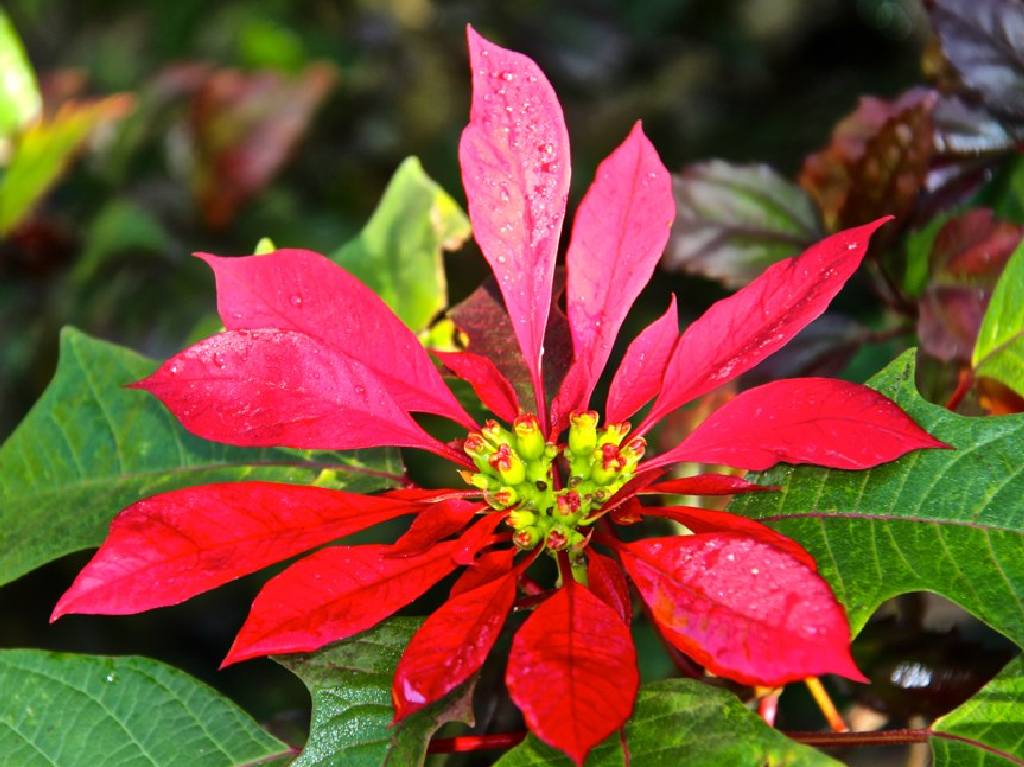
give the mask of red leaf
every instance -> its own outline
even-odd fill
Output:
[[[743,392],[712,414],[677,447],[652,460],[654,467],[676,462],[720,464],[755,470],[765,469],[779,462],[812,464],[843,469],[864,469],[894,460],[914,449],[948,447],[923,430],[892,401],[868,387],[836,379],[805,378],[776,381]]]
[[[530,373],[538,401],[542,403],[541,364],[542,348],[551,300],[553,271],[569,186],[570,164],[568,136],[558,99],[541,70],[527,57],[492,44],[467,27],[473,90],[470,120],[461,137],[459,156],[474,236],[496,276]]]
[[[494,542],[494,531],[505,518],[503,513],[493,512],[481,516],[461,537],[458,542],[459,544],[452,554],[453,560],[460,565],[469,565],[473,563],[478,552],[482,549]]]
[[[505,679],[512,699],[523,713],[529,729],[543,741],[564,752],[581,767],[589,751],[602,740],[624,724],[631,713],[639,682],[635,651],[629,630],[616,612],[584,587],[569,579],[564,587],[534,611],[515,636]]]
[[[456,596],[442,606],[427,619],[408,644],[396,669],[393,681],[392,694],[395,710],[394,723],[399,721],[442,697],[467,679],[480,668],[497,639],[515,599],[518,568],[499,578]]]
[[[451,588],[450,597],[453,598],[502,576],[511,569],[517,549],[502,549],[483,553],[464,571]]]
[[[230,482],[181,489],[153,496],[132,504],[114,518],[106,541],[54,608],[51,621],[67,613],[129,614],[174,604],[299,553],[417,509],[408,503],[379,496],[366,496],[334,490],[266,482]]]
[[[481,503],[457,499],[451,499],[438,502],[421,504],[422,511],[416,516],[410,527],[391,547],[390,556],[402,556],[419,555],[443,539],[461,531],[485,505]]]
[[[391,547],[386,545],[339,546],[322,549],[292,565],[267,583],[254,600],[250,613],[221,667],[247,659],[277,653],[309,652],[367,629],[416,599],[455,568],[452,555],[461,542],[452,541],[436,545],[420,556],[402,557],[389,556]]]
[[[434,355],[454,374],[469,383],[483,404],[497,417],[507,422],[513,421],[521,411],[518,397],[512,385],[491,360],[484,356],[468,352],[446,352],[434,351]]]
[[[674,506],[670,507],[640,507],[640,513],[647,516],[654,516],[671,519],[682,524],[694,533],[729,532],[742,534],[785,551],[812,570],[817,571],[816,561],[799,543],[754,520],[727,512],[686,506]]]
[[[628,586],[621,566],[612,558],[602,555],[590,548],[587,552],[587,570],[589,587],[592,592],[607,605],[613,608],[627,627],[632,621],[632,608]]]
[[[664,481],[653,484],[638,492],[640,494],[712,495],[712,496],[776,491],[778,486],[762,486],[739,477],[725,474],[708,473]]]
[[[667,365],[661,390],[640,431],[644,432],[665,415],[691,400],[739,376],[780,348],[822,312],[857,268],[866,252],[871,234],[889,219],[883,218],[872,223],[837,233],[814,245],[797,257],[777,262],[746,287],[713,305],[682,334]]]
[[[227,330],[251,330],[273,328],[303,333],[318,344],[357,360],[372,371],[402,408],[415,412],[427,412],[447,417],[468,428],[476,426],[444,383],[429,356],[415,336],[374,292],[327,258],[311,251],[286,249],[260,256],[229,258],[198,254],[213,270],[216,278],[218,311]]]
[[[661,388],[666,368],[679,337],[679,325],[676,299],[673,294],[668,308],[664,314],[649,325],[631,342],[611,382],[605,409],[606,421],[611,424],[625,421],[657,394]]]
[[[595,178],[578,208],[567,255],[567,310],[573,338],[574,360],[573,370],[580,380],[576,385],[564,386],[553,404],[553,423],[557,424],[572,411],[586,408],[594,388],[603,371],[622,323],[630,307],[650,278],[667,241],[675,211],[670,177],[638,121],[625,141],[599,165]],[[572,370],[566,380],[575,378]]]
[[[813,570],[778,548],[743,535],[718,533],[669,538],[649,539],[622,546],[620,553],[625,567],[667,640],[714,673],[750,685],[774,686],[825,673],[835,673],[857,681],[866,681],[849,656],[850,633],[846,617],[827,585]]]
[[[390,445],[425,449],[461,463],[461,456],[426,433],[395,401],[373,373],[360,362],[324,347],[303,333],[273,330],[223,332],[204,340],[166,361],[153,375],[132,385],[158,397],[188,430],[204,438],[244,446],[279,446],[314,449],[348,449]]]

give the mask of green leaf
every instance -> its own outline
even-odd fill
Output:
[[[414,332],[425,329],[433,316],[447,305],[447,290],[443,267],[442,250],[458,249],[470,234],[469,221],[453,199],[425,174],[417,158],[411,156],[402,163],[391,180],[375,212],[358,237],[341,247],[333,256],[334,260],[374,290]]]
[[[277,449],[245,449],[209,442],[188,434],[154,397],[123,386],[152,372],[157,363],[124,348],[94,339],[69,327],[62,332],[60,358],[55,378],[15,431],[0,448],[0,528],[3,532],[3,545],[0,549],[0,584],[6,583],[38,566],[70,552],[99,545],[113,516],[123,507],[143,497],[181,487],[219,481],[255,479],[311,484],[367,492],[391,485],[379,472],[396,473],[398,464],[397,452],[376,450],[345,454]]]
[[[131,104],[131,99],[126,96],[112,96],[100,101],[66,106],[50,120],[34,124],[20,136],[10,163],[0,182],[0,234],[6,233],[22,220],[63,172],[92,130],[101,123],[124,116]]]
[[[686,679],[672,679],[645,685],[640,691],[634,713],[625,728],[632,764],[644,767],[721,767],[725,765],[768,765],[784,767],[839,767],[839,763],[813,749],[795,742],[765,724],[757,715],[750,711],[729,691]],[[494,767],[570,767],[571,763],[564,755],[545,745],[532,736],[499,759]],[[592,752],[585,767],[624,767],[619,734],[613,734]]]
[[[128,253],[137,259],[140,253],[164,254],[171,249],[170,237],[160,222],[144,208],[129,200],[117,199],[106,204],[91,223],[85,237],[85,247],[74,265],[71,280],[79,286],[86,284],[99,273],[115,257]]]
[[[186,764],[190,767],[242,767],[268,764],[276,756],[287,756],[288,747],[261,729],[247,714],[213,690],[184,673],[159,662],[139,657],[108,657],[16,649],[0,651],[0,762],[11,767],[94,767],[101,764],[122,767],[169,767]]]
[[[822,236],[821,224],[811,200],[801,188],[785,179],[766,165],[736,165],[717,160],[693,164],[672,179],[677,206],[677,214],[663,263],[666,268],[678,269],[716,279],[730,287],[737,288],[746,284],[772,263],[797,254]]]
[[[779,467],[752,477],[757,483],[781,485],[780,492],[734,499],[729,510],[761,520],[803,544],[817,560],[821,572],[845,606],[855,635],[882,601],[897,595],[923,589],[947,596],[1018,644],[1024,646],[1024,453],[1024,415],[980,418],[962,417],[924,400],[915,387],[914,350],[906,351],[867,383],[895,401],[922,427],[956,449],[917,451],[899,460],[867,471],[830,470],[814,467]]]
[[[931,744],[934,757],[934,767],[1005,767],[1024,763],[1024,659],[1018,656],[978,693],[958,708],[935,721],[932,726]]]
[[[936,216],[920,229],[912,231],[907,235],[905,249],[905,269],[902,281],[903,292],[909,297],[919,297],[927,286],[931,264],[932,251],[938,233],[954,216],[954,211],[946,211]]]
[[[253,253],[255,255],[264,255],[272,252],[277,249],[272,239],[268,237],[262,237],[258,242]]]
[[[42,100],[33,70],[27,58],[17,33],[5,12],[0,8],[0,72],[4,73],[0,81],[0,138],[20,129],[36,118],[42,110]]]
[[[1024,396],[1024,242],[1022,242],[1011,257],[997,283],[979,329],[972,358],[972,364],[977,375],[994,378]]]
[[[299,676],[310,691],[313,705],[309,739],[301,756],[294,762],[293,767],[419,767],[423,764],[430,736],[447,721],[471,722],[473,683],[467,683],[436,703],[411,716],[396,728],[389,727],[393,714],[391,691],[392,676],[405,647],[422,622],[421,618],[397,617],[351,639],[310,655],[281,656],[274,659]]]

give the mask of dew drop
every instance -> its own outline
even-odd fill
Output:
[[[498,263],[501,264],[505,264],[507,261],[507,257],[504,255],[499,255],[497,258]]]
[[[290,302],[293,306],[297,307],[301,307],[303,303],[303,297],[297,293],[290,296]]]
[[[115,682],[116,676],[114,672],[109,672],[105,677],[106,682],[111,683]]]
[[[360,384],[356,384],[354,388],[355,393],[359,395],[364,395],[366,392],[366,387]]]
[[[175,363],[170,366],[169,371],[172,374],[176,374],[180,372],[180,366]]]
[[[514,80],[516,76],[514,72],[508,71],[503,71],[498,74],[499,78],[506,81],[510,81]]]
[[[849,251],[853,251],[857,249],[857,244],[855,243],[850,243],[846,246]]]

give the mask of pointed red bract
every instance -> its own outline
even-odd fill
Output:
[[[680,523],[694,533],[729,532],[742,534],[785,551],[812,570],[817,571],[816,561],[799,543],[754,520],[727,512],[688,506],[673,506],[669,507],[640,507],[639,513],[645,516],[654,516],[673,520]]]
[[[479,669],[496,641],[515,600],[518,568],[501,577],[450,599],[427,619],[408,644],[396,669],[392,686],[392,694],[395,710],[395,723],[442,697],[467,679]]]
[[[665,370],[679,337],[679,323],[675,296],[673,294],[667,311],[648,326],[630,343],[610,385],[605,411],[606,423],[616,423],[625,421],[658,394],[662,386]]]
[[[167,360],[154,374],[133,385],[158,397],[190,432],[207,439],[243,446],[273,446],[336,450],[383,446],[418,447],[461,462],[463,457],[426,433],[392,397],[389,391],[363,363],[324,347],[306,335],[288,330],[227,331],[206,339]]]
[[[325,347],[357,360],[371,370],[403,409],[446,416],[468,428],[475,428],[475,422],[464,410],[444,383],[428,355],[416,337],[375,293],[339,266],[320,254],[306,250],[285,249],[259,256],[225,258],[203,253],[198,254],[213,270],[216,278],[218,311],[226,330],[254,330],[272,328],[303,333]]]
[[[948,447],[923,430],[892,401],[868,387],[836,379],[805,378],[776,381],[742,392],[712,414],[677,447],[653,459],[650,465],[659,466],[679,462],[718,464],[754,470],[765,469],[779,462],[812,464],[843,469],[864,469],[895,460],[911,450]]]
[[[310,652],[332,642],[341,640],[369,628],[419,597],[456,567],[451,555],[460,542],[454,541],[437,545],[419,556],[403,557],[389,556],[390,545],[341,546],[325,548],[297,562],[269,581],[255,598],[250,613],[221,666],[226,666],[246,659],[278,653]]]
[[[398,516],[419,511],[414,505],[380,496],[367,496],[329,489],[264,482],[236,482],[205,485],[158,494],[131,505],[115,517],[103,545],[56,605],[50,621],[70,613],[103,614],[129,614],[174,604],[279,561]]]
[[[650,539],[621,546],[620,558],[663,634],[672,644],[716,674],[750,685],[775,686],[813,676],[835,673],[857,681],[866,681],[849,655],[850,630],[843,611],[825,582],[811,569],[783,550],[746,536],[728,533],[709,533],[683,537]]]
[[[515,635],[505,679],[512,699],[523,713],[529,729],[544,742],[564,752],[580,767],[591,749],[623,724],[631,713],[639,682],[635,651],[629,630],[615,610],[571,578],[556,594],[538,607]]]
[[[639,491],[638,494],[711,495],[713,496],[778,491],[778,486],[760,485],[736,476],[725,474],[708,473],[654,483]]]
[[[632,608],[628,586],[621,566],[613,559],[597,552],[590,548],[587,553],[587,579],[590,590],[600,599],[615,610],[624,623],[628,626],[632,618]]]
[[[451,499],[432,503],[420,504],[421,511],[415,518],[410,527],[391,547],[389,554],[393,556],[404,556],[419,555],[440,541],[462,530],[474,517],[477,512],[485,508],[483,503],[458,499]]]
[[[512,385],[491,360],[484,356],[468,352],[447,352],[433,351],[434,355],[455,375],[468,382],[483,404],[497,417],[507,422],[513,421],[521,411],[518,395]]]
[[[534,62],[522,54],[504,49],[482,38],[470,26],[467,30],[473,91],[469,122],[460,138],[459,157],[474,236],[497,279],[540,404],[543,400],[541,361],[545,330],[550,308],[555,257],[564,216],[570,176],[569,142],[561,108],[548,80]]]
[[[557,429],[573,410],[586,409],[595,386],[603,371],[622,323],[634,301],[649,280],[667,241],[675,211],[670,177],[638,121],[627,138],[598,167],[595,178],[578,208],[567,255],[567,312],[573,338],[574,362],[552,407],[552,422]]]
[[[460,538],[452,554],[453,561],[460,565],[469,565],[473,564],[478,553],[495,541],[495,530],[504,519],[504,514],[492,512],[479,517],[474,523]]]
[[[643,433],[664,416],[689,401],[739,376],[783,346],[808,324],[821,314],[857,268],[866,253],[870,236],[892,216],[868,224],[839,232],[813,245],[799,256],[775,263],[749,285],[713,305],[687,328],[678,341],[664,373],[664,382],[652,409],[639,430]]]
[[[501,577],[512,568],[517,549],[502,549],[483,553],[462,573],[453,585],[450,592],[452,598]]]

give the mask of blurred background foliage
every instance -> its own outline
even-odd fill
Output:
[[[685,322],[774,262],[832,230],[892,211],[900,216],[877,257],[825,318],[744,380],[744,386],[782,375],[829,373],[864,380],[917,338],[929,355],[921,366],[925,394],[945,399],[970,364],[974,338],[997,276],[1024,232],[1024,173],[1008,157],[1024,120],[995,95],[989,102],[998,118],[963,113],[978,106],[914,87],[929,79],[956,93],[924,9],[914,0],[601,0],[498,3],[428,0],[161,2],[10,0],[3,9],[23,43],[42,95],[0,112],[0,353],[0,434],[8,434],[43,390],[55,367],[60,326],[69,324],[160,358],[214,327],[212,278],[190,253],[249,254],[260,239],[330,253],[357,272],[361,259],[386,258],[384,225],[362,230],[399,166],[409,187],[431,192],[409,155],[464,209],[455,148],[469,108],[464,23],[534,58],[549,75],[565,108],[573,150],[571,213],[602,159],[639,118],[675,177],[679,217],[666,259],[621,334],[627,340],[678,294]],[[73,617],[48,628],[49,609],[86,559],[83,553],[48,565],[0,590],[4,618],[0,644],[99,652],[137,652],[164,659],[220,687],[261,719],[297,711],[277,726],[302,730],[307,696],[293,676],[266,660],[213,673],[263,575],[154,614],[116,619]],[[987,635],[920,628],[918,602],[910,600],[880,630],[941,666],[992,641]],[[453,229],[428,234],[445,240],[449,303],[461,302],[486,276],[485,266],[452,208]],[[920,713],[934,691],[881,690],[870,705],[904,722]],[[1015,396],[990,380],[967,399],[968,411],[1020,409]],[[652,630],[637,628],[647,679],[672,671]],[[718,402],[712,396],[669,421],[659,439],[672,444]],[[998,667],[965,670],[971,691]],[[410,471],[429,474],[431,464],[411,455]],[[988,206],[959,215],[965,199]],[[402,220],[399,205],[381,220]],[[818,726],[797,717],[788,726]],[[0,59],[6,75],[19,65]]]

